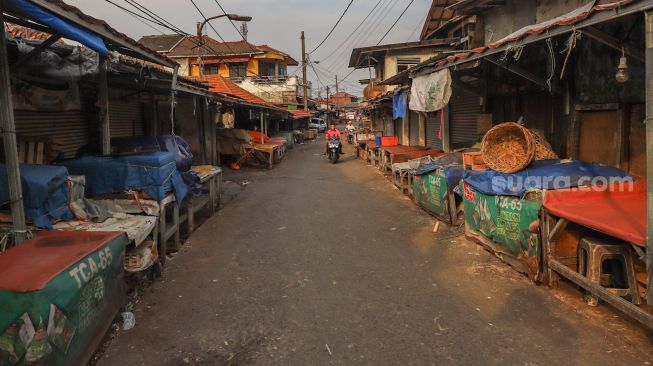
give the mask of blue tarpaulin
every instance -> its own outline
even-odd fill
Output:
[[[454,187],[458,185],[463,176],[462,157],[461,153],[452,153],[441,157],[434,161],[425,164],[421,164],[415,175],[424,175],[439,169],[443,169],[449,187]]]
[[[92,195],[116,192],[120,192],[131,189],[145,191],[155,200],[160,201],[164,198],[166,193],[174,191],[178,202],[182,202],[188,191],[179,172],[176,168],[175,158],[176,154],[172,152],[158,152],[154,153],[116,157],[102,157],[90,156],[61,163],[66,166],[72,175],[86,175],[86,193]]]
[[[66,167],[43,165],[34,165],[20,164],[20,170],[22,191],[25,214],[26,218],[39,228],[52,229],[51,219],[58,220],[71,220],[73,217],[69,207],[69,201],[70,197],[67,185],[68,173]],[[9,202],[10,198],[7,181],[7,173],[5,164],[0,164],[0,205]]]
[[[534,161],[526,170],[511,174],[500,173],[492,170],[484,171],[465,170],[464,175],[464,181],[478,191],[487,195],[503,195],[523,197],[527,191],[539,189],[549,190],[570,188],[592,184],[608,184],[614,178],[632,180],[632,177],[622,170],[614,167],[599,164],[576,161],[570,162],[561,162],[557,160]]]
[[[28,18],[48,26],[61,34],[66,38],[76,41],[86,46],[104,56],[108,54],[108,50],[102,38],[97,35],[86,30],[56,15],[45,9],[26,0],[6,0],[5,4],[21,12]]]
[[[393,98],[393,119],[405,118],[407,110],[407,95],[404,91],[394,95]]]

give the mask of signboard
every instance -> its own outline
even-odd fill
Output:
[[[438,169],[434,171],[420,176],[416,175],[413,180],[413,195],[416,203],[429,212],[437,216],[441,216],[447,219],[446,221],[450,221],[450,217],[448,197],[448,187],[446,178],[442,169]]]
[[[492,246],[498,248],[504,253],[520,259],[526,257],[539,258],[540,245],[539,226],[539,213],[542,206],[540,202],[523,199],[511,196],[489,196],[476,191],[469,185],[464,182],[464,202],[465,220],[467,227],[487,241],[492,242]]]
[[[63,269],[40,290],[23,292],[0,290],[0,303],[2,307],[0,314],[0,365],[63,365],[80,364],[90,357],[118,311],[124,297],[123,260],[125,247],[127,240],[123,234],[111,240],[95,251],[88,254],[70,267]]]

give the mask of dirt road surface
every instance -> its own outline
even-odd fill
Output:
[[[321,141],[298,146],[275,170],[241,172],[226,179],[250,182],[232,202],[202,225],[168,266],[164,278],[146,290],[135,308],[136,328],[120,332],[100,360],[99,365],[559,365],[647,365],[653,362],[650,334],[606,307],[586,308],[577,290],[552,290],[537,286],[475,244],[459,236],[460,232],[445,227],[433,234],[434,220],[398,191],[374,169],[355,159],[351,149],[340,164],[330,165],[321,154]]]

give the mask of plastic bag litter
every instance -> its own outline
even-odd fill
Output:
[[[120,315],[122,315],[123,321],[123,330],[127,331],[133,329],[135,325],[136,321],[135,316],[132,312],[124,312]]]

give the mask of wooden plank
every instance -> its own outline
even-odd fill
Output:
[[[35,142],[31,141],[27,143],[27,159],[26,163],[29,164],[33,164],[35,160],[34,151],[35,153]]]
[[[588,279],[580,274],[572,270],[557,260],[551,260],[549,264],[552,269],[564,277],[598,297],[602,300],[611,305],[628,316],[638,321],[649,328],[653,330],[653,315],[645,311],[628,301],[614,294],[607,289],[597,284],[592,282]]]
[[[44,148],[45,144],[42,142],[38,142],[40,143],[37,143],[36,160],[35,163],[40,165],[44,163]]]

